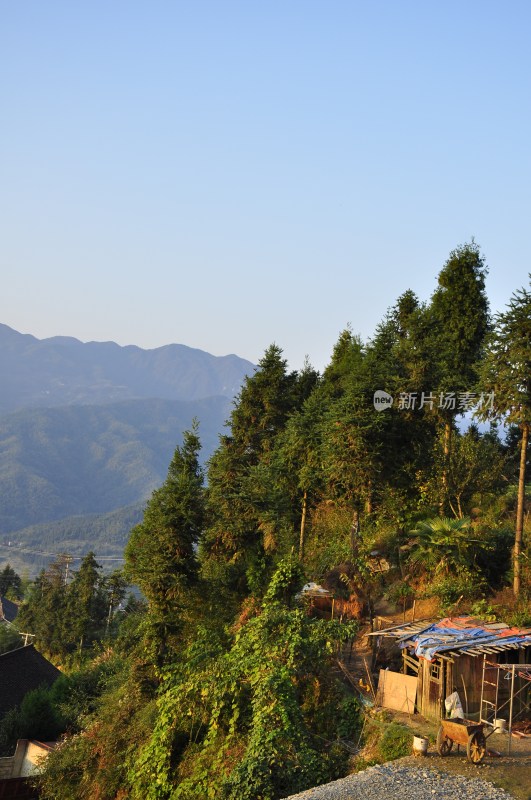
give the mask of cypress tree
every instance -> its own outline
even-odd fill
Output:
[[[438,412],[443,429],[440,512],[444,513],[447,504],[448,476],[452,430],[455,424],[455,418],[464,412],[459,407],[459,393],[473,392],[477,385],[479,364],[483,353],[485,337],[489,329],[489,305],[485,290],[486,264],[477,244],[473,241],[452,251],[438,277],[438,287],[434,293],[427,313],[431,329],[429,340],[437,385],[434,390],[439,396]]]
[[[169,649],[177,648],[187,610],[190,606],[192,591],[198,579],[198,564],[196,553],[204,522],[204,502],[203,473],[198,460],[200,442],[197,433],[197,422],[191,430],[184,433],[182,446],[176,448],[165,482],[160,488],[154,491],[144,513],[143,521],[132,530],[125,552],[125,569],[128,579],[139,586],[146,598],[149,606],[150,637],[156,652],[156,658],[163,661]]]
[[[251,573],[267,580],[266,551],[274,547],[274,520],[278,515],[277,489],[270,469],[278,435],[283,430],[290,415],[315,379],[307,374],[299,384],[297,372],[287,372],[287,362],[282,357],[282,350],[274,344],[267,349],[254,374],[246,378],[227,425],[230,432],[220,437],[220,446],[211,459],[208,472],[208,506],[209,524],[205,540],[205,561],[215,561],[224,574],[224,581],[239,593],[247,593]]]

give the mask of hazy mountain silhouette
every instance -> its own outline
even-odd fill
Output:
[[[152,350],[144,350],[135,346],[120,346],[113,342],[95,342],[83,343],[71,337],[56,337],[40,340],[29,334],[22,334],[0,323],[0,374],[2,378],[2,389],[0,393],[0,413],[35,407],[51,407],[75,404],[101,404],[129,399],[152,398],[179,400],[192,400],[214,396],[232,397],[237,393],[245,375],[253,373],[254,367],[250,362],[233,355],[219,357],[181,344],[172,344]]]

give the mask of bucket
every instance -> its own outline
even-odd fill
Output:
[[[428,739],[423,737],[414,736],[413,741],[413,755],[418,756],[425,756],[427,752],[428,748]]]
[[[493,733],[504,733],[506,730],[506,720],[501,718],[495,718],[493,721],[493,727],[494,725]]]

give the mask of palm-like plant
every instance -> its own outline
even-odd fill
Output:
[[[452,568],[473,568],[476,554],[479,550],[485,548],[485,543],[481,540],[471,536],[471,522],[469,518],[454,519],[445,517],[436,518],[419,522],[411,534],[415,536],[409,558],[409,562],[414,566],[420,567],[433,576],[448,575]]]

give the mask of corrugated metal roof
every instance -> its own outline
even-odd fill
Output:
[[[491,655],[511,649],[521,649],[531,645],[531,629],[523,629],[509,626],[504,623],[490,623],[470,617],[463,616],[435,621],[420,620],[413,623],[405,623],[374,632],[368,635],[393,638],[401,648],[406,648],[414,652],[418,656],[430,660],[442,654],[448,657]]]
[[[369,636],[390,636],[393,638],[399,638],[417,633],[436,623],[438,620],[432,620],[422,619],[414,622],[406,623],[401,623],[367,634]]]

